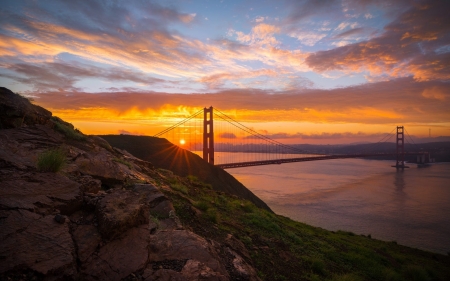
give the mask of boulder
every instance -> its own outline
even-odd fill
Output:
[[[9,210],[7,211],[0,211],[1,222],[0,227],[0,274],[4,273],[19,267],[32,269],[47,276],[54,276],[59,277],[76,275],[76,264],[74,256],[75,249],[72,240],[67,223],[60,224],[53,220],[53,216],[43,216],[24,210]]]
[[[75,227],[74,231],[72,232],[72,236],[76,246],[77,250],[77,256],[79,260],[83,263],[96,251],[102,240],[100,235],[95,226],[91,225],[80,225]]]
[[[218,272],[216,272],[204,264],[196,260],[188,260],[181,273],[188,280],[194,280],[217,281],[225,281],[230,279],[223,275]]]
[[[98,253],[94,253],[86,262],[82,264],[81,270],[84,280],[111,280],[109,281],[121,280],[132,273],[145,268],[148,257],[148,246],[150,233],[147,226],[142,226],[137,228],[133,228],[129,230],[117,239],[108,243],[99,250]]]
[[[85,175],[77,178],[76,179],[77,182],[81,184],[80,189],[83,193],[92,193],[97,194],[101,189],[101,181],[97,179],[92,178],[91,176]]]
[[[218,254],[212,245],[211,245],[203,238],[193,233],[186,230],[170,230],[166,231],[159,231],[150,237],[149,254],[149,262],[152,263],[168,260],[175,260],[184,259],[198,262],[198,266],[217,276],[222,276],[229,278],[225,268],[221,262]],[[191,268],[188,272],[192,272]]]
[[[64,214],[70,214],[81,207],[81,198],[79,195],[79,184],[62,175],[54,173],[18,172],[8,178],[0,177],[1,182],[0,193],[0,207],[8,209],[23,209],[32,210],[39,213],[46,214],[57,212]]]
[[[71,170],[76,170],[82,174],[91,176],[102,181],[102,184],[110,188],[121,187],[125,183],[131,183],[134,181],[148,182],[152,180],[147,174],[137,171],[131,163],[125,160],[123,156],[117,157],[105,149],[100,147],[96,147],[96,150],[93,149],[79,154],[74,160],[76,167]]]
[[[154,186],[150,184],[141,184],[136,186],[131,190],[121,190],[117,189],[113,190],[98,201],[96,211],[99,224],[99,230],[103,238],[108,239],[112,239],[131,228],[141,225],[149,223],[150,214],[158,213],[165,218],[169,218],[169,213],[174,210],[172,205],[164,195]]]
[[[140,202],[138,194],[129,190],[117,190],[117,189],[106,195],[97,203],[96,213],[99,225],[99,231],[104,239],[112,239],[128,230],[130,228],[149,223],[149,206]]]

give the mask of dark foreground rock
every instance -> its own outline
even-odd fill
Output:
[[[1,126],[0,131],[0,280],[229,280],[239,275],[241,280],[258,280],[254,269],[244,261],[242,245],[222,244],[206,239],[183,228],[169,199],[161,192],[162,188],[171,189],[150,162],[139,159],[123,151],[113,148],[100,138],[66,134],[55,130],[55,122],[64,122],[51,117],[51,113],[4,89],[0,89]],[[64,168],[58,173],[39,172],[36,165],[39,155],[48,150],[59,148],[67,156]]]

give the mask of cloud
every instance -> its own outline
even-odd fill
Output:
[[[365,30],[365,28],[360,27],[358,28],[354,28],[346,31],[334,36],[333,38],[336,39],[351,37],[357,35],[362,34]]]
[[[254,21],[257,23],[259,23],[263,22],[265,18],[263,16],[260,16],[256,17]]]
[[[328,35],[326,35],[326,34],[308,31],[294,31],[290,33],[289,32],[289,36],[293,37],[300,41],[303,44],[309,46],[313,46],[319,41]]]
[[[237,138],[235,134],[234,133],[230,133],[227,132],[223,133],[222,133],[218,135],[219,138],[228,139],[235,139]]]
[[[263,76],[274,77],[278,76],[280,73],[275,70],[269,69],[260,69],[260,70],[240,72],[234,73],[228,72],[224,73],[220,73],[202,77],[199,82],[207,84],[210,89],[218,88],[224,84],[224,80],[229,80],[236,81],[241,79],[245,79],[259,77]]]
[[[329,0],[315,1],[316,0],[299,1],[297,0],[287,1],[290,6],[290,13],[286,21],[288,23],[295,23],[306,20],[313,16],[318,15],[325,15],[330,14],[340,9],[340,3],[337,1]]]
[[[56,89],[75,90],[74,84],[82,78],[99,78],[104,80],[116,82],[121,81],[128,81],[150,85],[151,84],[165,82],[165,80],[149,77],[144,73],[123,68],[114,67],[106,68],[102,68],[75,62],[70,63],[56,62],[46,62],[37,64],[25,63],[18,63],[6,65],[5,68],[20,75],[0,74],[0,76],[6,77],[17,81],[24,84],[33,85],[36,90],[52,90]]]
[[[336,70],[347,72],[368,72],[373,76],[388,75],[392,77],[400,77],[411,76],[420,81],[439,79],[445,80],[450,78],[449,53],[435,53],[436,50],[450,43],[450,23],[446,12],[450,7],[450,1],[434,1],[427,4],[418,4],[414,5],[386,27],[384,33],[377,37],[364,41],[325,51],[320,51],[309,55],[305,61],[312,69],[321,72]],[[344,31],[338,36],[346,35]]]
[[[436,123],[448,123],[450,119],[450,105],[447,96],[450,91],[450,85],[446,82],[431,81],[427,82],[417,82],[409,78],[396,79],[398,80],[373,83],[358,86],[329,90],[307,89],[300,91],[292,91],[276,92],[253,89],[228,90],[213,94],[171,94],[151,92],[106,92],[102,93],[62,92],[34,93],[36,103],[50,109],[58,114],[70,115],[70,118],[87,118],[107,120],[121,119],[136,120],[158,120],[162,118],[175,117],[180,118],[187,117],[202,108],[211,105],[242,121],[251,122],[283,121],[298,122],[329,123],[390,124],[413,123],[417,124]]]
[[[307,134],[299,132],[295,133],[277,132],[279,133],[267,134],[265,136],[272,139],[286,140],[289,139],[317,140],[328,140],[347,139],[345,140],[352,139],[368,139],[375,140],[380,139],[386,135],[385,133],[368,133],[360,132],[354,133],[350,132],[336,133],[329,133],[325,132],[317,134]],[[248,136],[244,139],[255,139],[258,137],[252,136]]]
[[[265,46],[274,46],[280,44],[277,40],[273,35],[280,32],[280,28],[274,25],[267,24],[263,23],[260,23],[254,26],[249,34],[244,33],[239,31],[231,30],[229,32],[230,35],[236,35],[236,39],[238,42],[245,43],[253,45]]]
[[[445,101],[448,95],[449,97],[450,95],[450,93],[449,92],[445,92],[445,90],[438,87],[431,87],[433,88],[429,88],[425,89],[422,93],[422,96],[426,98],[439,100],[441,101]]]

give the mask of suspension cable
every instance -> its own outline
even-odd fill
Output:
[[[258,138],[282,147],[296,151],[305,154],[303,150],[287,145],[263,135],[248,127],[230,117],[218,109],[216,108],[214,109],[227,118],[231,120],[232,122],[228,120],[219,115],[215,114],[219,117],[233,125]],[[240,125],[238,126],[232,123],[233,122]]]
[[[411,141],[412,143],[416,148],[416,149],[420,150],[419,145],[414,142],[412,138],[407,131],[405,127],[405,131],[407,135]]]
[[[168,128],[167,128],[159,133],[155,135],[154,136],[154,137],[158,137],[181,125],[194,118],[198,115],[203,112],[203,109],[200,110],[187,118],[179,122]]]

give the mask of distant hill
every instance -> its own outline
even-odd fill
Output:
[[[157,167],[173,171],[176,175],[183,176],[194,175],[203,181],[212,185],[215,190],[229,193],[246,199],[254,203],[256,206],[270,210],[266,203],[265,203],[227,172],[206,162],[197,155],[170,143],[167,139],[145,136],[121,135],[100,135],[113,146],[127,151],[136,157],[150,162]]]
[[[311,153],[338,154],[349,154],[372,153],[396,153],[396,148],[395,143],[370,143],[366,144],[359,144],[337,145],[312,145],[306,144],[292,145],[299,149]],[[429,152],[432,157],[438,162],[450,162],[450,141],[435,141],[433,142],[409,144],[411,143],[405,143],[405,152],[413,152],[424,151]],[[382,159],[390,160],[394,160],[396,156],[389,157],[387,156]],[[415,156],[406,156],[404,160],[413,160]],[[445,138],[434,138],[440,140]],[[377,157],[376,159],[381,159]]]

